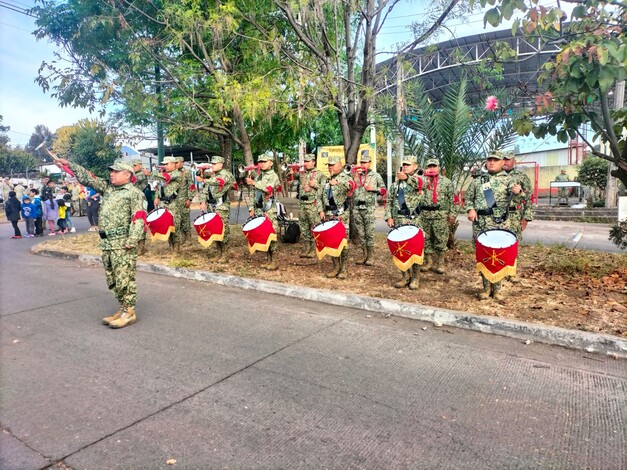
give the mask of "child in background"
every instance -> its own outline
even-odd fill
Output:
[[[6,201],[4,201],[5,213],[7,218],[11,223],[14,229],[14,236],[10,237],[13,239],[20,239],[22,238],[18,223],[20,219],[21,213],[21,205],[20,201],[16,197],[16,192],[12,190],[8,192],[8,197]]]
[[[53,197],[51,193],[48,193],[48,197],[44,203],[44,209],[43,216],[46,221],[48,225],[49,232],[49,236],[55,236],[55,223],[59,217],[58,206]]]
[[[32,203],[29,197],[25,195],[22,199],[21,214],[25,222],[26,226],[27,233],[26,237],[30,238],[34,237],[35,229],[35,222],[36,208],[34,203]]]
[[[35,237],[39,237],[43,236],[43,211],[42,204],[41,200],[39,196],[39,191],[34,188],[29,191],[31,201],[36,208],[35,219]]]
[[[57,224],[59,229],[57,234],[64,234],[68,231],[67,227],[66,214],[67,207],[66,207],[64,199],[62,198],[55,200],[58,207],[58,217]]]

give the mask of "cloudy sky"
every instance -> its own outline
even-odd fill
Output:
[[[42,61],[52,61],[56,46],[44,40],[37,41],[32,34],[35,28],[33,18],[11,10],[7,6],[19,9],[29,8],[34,5],[34,0],[1,0],[0,5],[0,113],[3,117],[2,124],[11,128],[8,134],[13,146],[26,145],[36,125],[43,124],[54,132],[60,127],[73,124],[81,119],[96,116],[83,109],[61,108],[48,92],[46,95],[34,81]],[[409,0],[398,5],[388,19],[384,28],[378,39],[378,47],[381,51],[392,50],[395,43],[407,40],[411,36],[406,26],[421,16],[420,5],[428,2]],[[462,24],[451,24],[451,29],[457,36],[476,33],[483,30],[482,14],[472,16]]]

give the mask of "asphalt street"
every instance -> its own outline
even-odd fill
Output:
[[[451,328],[439,328],[411,319],[391,318],[352,309],[139,272],[138,323],[118,331],[100,325],[100,319],[118,308],[106,287],[102,267],[33,255],[28,250],[38,239],[10,240],[11,226],[3,223],[0,227],[0,350],[2,366],[0,388],[0,469],[72,468],[77,469],[233,468],[238,469],[313,468],[408,469],[573,468],[618,469],[627,467],[627,362],[599,355]],[[76,220],[83,231],[86,227],[84,218]]]

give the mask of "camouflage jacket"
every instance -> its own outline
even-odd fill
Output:
[[[444,176],[440,175],[437,178],[437,187],[435,187],[435,191],[437,195],[437,202],[433,201],[434,197],[434,184],[429,176],[423,176],[423,191],[420,204],[422,210],[421,217],[427,219],[444,218],[457,215],[457,210],[454,205],[454,187],[452,181]],[[436,210],[430,210],[428,209],[438,207]]]
[[[465,194],[465,208],[466,212],[472,209],[477,211],[479,219],[483,217],[490,217],[490,215],[483,212],[489,209],[484,192],[484,188],[491,188],[496,204],[492,209],[492,218],[497,219],[502,218],[507,209],[509,199],[509,206],[511,207],[520,203],[521,199],[521,195],[513,195],[512,188],[515,183],[514,179],[508,175],[504,170],[495,174],[484,174],[471,182]]]
[[[177,199],[184,204],[188,200],[192,200],[197,192],[196,187],[195,181],[194,172],[188,168],[182,168],[178,171],[180,171],[182,178],[181,186],[181,190]]]
[[[255,180],[254,187],[255,191],[254,206],[255,211],[258,215],[262,212],[268,212],[275,208],[275,200],[277,196],[277,192],[280,187],[280,181],[278,176],[272,168],[266,171],[261,171]]]
[[[163,204],[168,205],[175,203],[175,201],[179,199],[178,193],[179,193],[183,184],[183,178],[179,170],[174,170],[171,172],[160,172],[156,171],[152,173],[152,177],[156,179],[162,180],[161,184],[156,196],[160,199]]]
[[[142,191],[144,190],[148,183],[148,179],[146,175],[143,173],[143,169],[139,171],[134,173],[135,178],[136,180],[134,184],[135,187]]]
[[[301,203],[306,204],[314,204],[321,207],[322,206],[323,190],[326,183],[326,178],[322,172],[315,168],[298,174],[298,198]]]
[[[384,219],[392,218],[396,221],[398,217],[412,218],[417,215],[416,210],[422,201],[424,181],[422,177],[418,176],[414,173],[405,180],[398,180],[394,182],[387,193],[387,198]],[[404,200],[405,205],[401,207]]]
[[[88,170],[75,163],[70,163],[70,169],[74,171],[77,179],[80,183],[93,189],[102,195],[99,216],[99,228],[107,237],[101,238],[99,247],[103,250],[123,249],[126,245],[133,247],[137,246],[137,242],[143,235],[144,229],[145,209],[144,204],[145,196],[131,183],[120,186],[114,186],[104,179],[93,176]]]
[[[215,207],[219,207],[223,204],[229,205],[228,196],[228,192],[235,181],[233,174],[229,171],[223,168],[221,170],[204,179],[204,186],[202,192],[202,200]]]
[[[522,190],[520,199],[521,203],[520,212],[522,220],[533,221],[535,212],[530,200],[533,193],[533,190],[530,179],[527,175],[518,169],[514,168],[508,172],[509,176],[513,178],[515,183],[521,184]]]
[[[329,216],[337,216],[349,209],[350,199],[350,193],[355,189],[355,185],[350,176],[341,171],[339,174],[329,176],[323,188],[323,206],[320,211],[324,210],[325,214]],[[331,185],[330,183],[334,178],[338,183],[335,185]]]
[[[355,190],[353,199],[355,202],[355,208],[359,209],[360,207],[365,206],[369,208],[375,207],[377,198],[381,194],[385,194],[385,184],[381,175],[374,171],[369,171],[364,174],[355,174],[354,180],[357,185]],[[366,185],[373,187],[374,189],[369,191],[365,189]]]

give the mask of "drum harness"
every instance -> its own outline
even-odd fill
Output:
[[[481,180],[483,193],[489,209],[480,209],[476,210],[477,215],[484,216],[491,216],[492,220],[497,224],[501,224],[507,220],[509,216],[510,206],[512,200],[515,195],[512,191],[507,198],[505,211],[501,217],[494,217],[494,208],[498,208],[495,199],[489,180],[488,175],[482,175]]]
[[[422,209],[420,203],[412,212],[407,205],[404,194],[404,190],[406,183],[402,182],[398,186],[397,196],[399,207],[399,214],[404,217],[408,218],[413,219],[418,216],[419,216]]]
[[[345,200],[342,208],[338,209],[337,205],[334,198],[331,185],[327,182],[327,188],[326,188],[328,200],[329,200],[329,204],[325,208],[325,212],[330,212],[336,217],[341,215],[348,209],[349,205],[349,200],[348,196]]]

